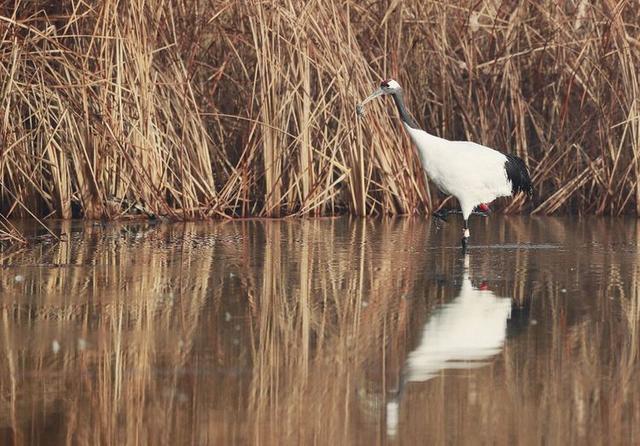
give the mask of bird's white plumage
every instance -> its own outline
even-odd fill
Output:
[[[386,81],[386,85],[385,89],[389,91],[396,91],[401,89],[401,88],[398,82],[392,79],[390,79]]]
[[[405,128],[417,148],[423,168],[432,182],[444,193],[455,196],[459,200],[464,219],[467,219],[475,207],[482,203],[489,203],[499,197],[510,196],[512,192],[512,185],[507,176],[505,165],[507,158],[504,154],[485,146],[476,143],[464,141],[451,141],[431,135],[423,130],[413,128],[404,123]]]

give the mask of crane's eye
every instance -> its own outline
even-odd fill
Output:
[[[389,81],[387,80],[383,80],[385,81],[382,81],[380,85],[382,89],[383,88],[388,88],[389,86]]]

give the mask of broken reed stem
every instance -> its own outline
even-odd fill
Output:
[[[439,207],[444,197],[426,185],[412,146],[399,125],[393,107],[383,100],[369,106],[366,118],[357,120],[353,108],[384,77],[396,77],[405,88],[412,111],[427,130],[444,138],[473,140],[523,157],[535,178],[536,199],[533,204],[521,199],[505,203],[504,212],[530,211],[538,213],[565,211],[615,214],[640,212],[640,82],[637,75],[640,52],[637,12],[631,3],[616,5],[608,0],[559,5],[528,1],[499,6],[489,0],[459,4],[411,2],[344,3],[332,0],[279,2],[196,0],[179,1],[137,0],[126,5],[112,0],[79,3],[68,0],[55,3],[36,0],[0,7],[0,120],[0,211],[4,217],[41,216],[115,219],[142,208],[146,214],[182,219],[217,217],[356,214],[408,214]]]

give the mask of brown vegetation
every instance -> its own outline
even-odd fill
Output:
[[[426,187],[409,142],[395,123],[395,113],[388,104],[373,106],[364,120],[355,119],[354,106],[384,77],[396,77],[404,87],[413,112],[429,131],[447,138],[474,140],[524,157],[535,181],[536,198],[532,206],[519,199],[503,208],[508,212],[524,209],[534,212],[637,213],[640,209],[640,83],[637,73],[640,54],[639,8],[631,1],[503,2],[492,0],[453,2],[387,2],[186,0],[80,1],[11,0],[0,5],[0,140],[0,211],[5,216],[113,218],[136,212],[182,219],[215,217],[353,214],[408,214],[441,204],[438,197]]]

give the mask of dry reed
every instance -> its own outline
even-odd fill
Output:
[[[18,243],[22,244],[26,243],[26,240],[19,230],[8,220],[0,213],[0,243],[7,242]]]
[[[404,85],[414,113],[428,130],[443,137],[474,140],[524,157],[535,179],[536,199],[531,207],[520,198],[503,208],[507,213],[524,209],[537,213],[564,211],[616,214],[639,213],[640,85],[637,73],[640,51],[637,5],[630,1],[512,2],[341,2],[191,0],[79,1],[13,0],[0,5],[0,113],[0,211],[5,217],[36,216],[111,218],[138,213],[184,219],[214,217],[355,214],[406,214],[441,205],[439,196],[425,185],[409,141],[401,132],[389,103],[371,108],[365,120],[356,120],[354,107],[383,77],[394,76]]]

